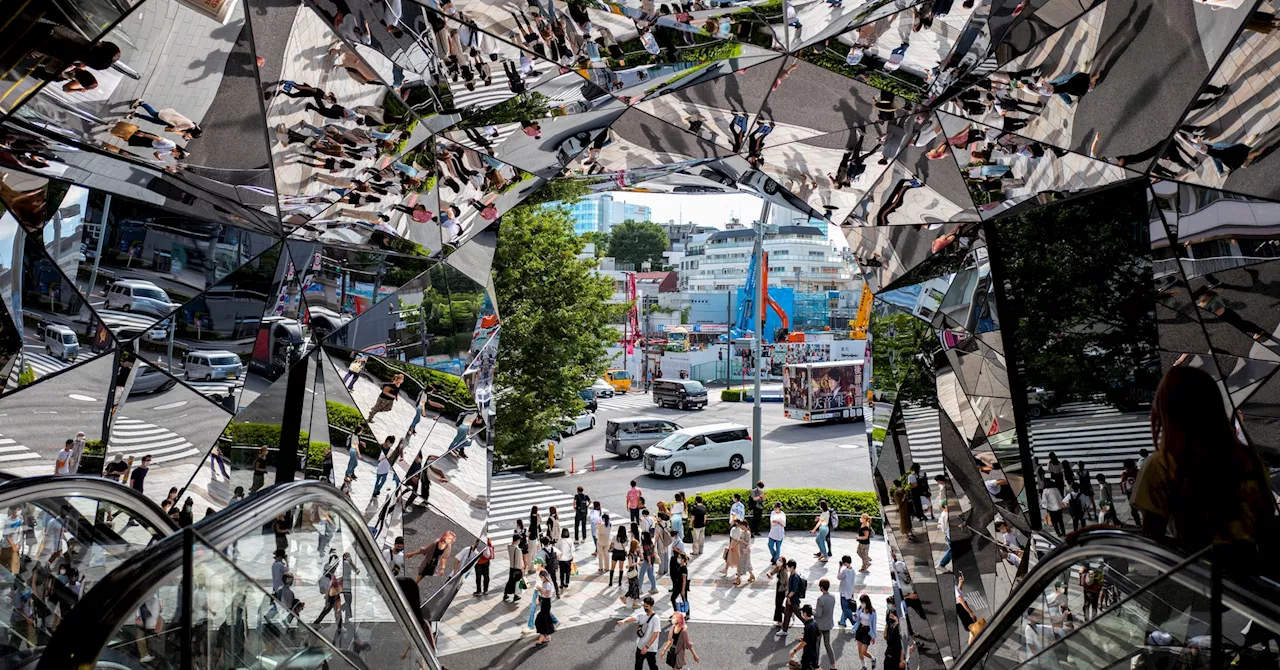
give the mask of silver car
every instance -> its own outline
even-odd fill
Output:
[[[609,453],[624,456],[632,460],[640,459],[646,448],[664,439],[682,427],[678,424],[663,418],[651,417],[626,417],[628,418],[610,419],[606,425],[605,449]]]

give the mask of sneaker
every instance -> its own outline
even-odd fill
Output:
[[[511,603],[515,603],[519,601],[521,597],[518,595],[513,595],[512,598]]]
[[[148,654],[139,659],[140,663],[147,663],[156,659],[152,654]]]
[[[873,657],[871,660],[871,666],[872,670],[875,670],[876,666],[876,661]]]
[[[785,638],[787,634],[787,630],[778,630],[780,631],[776,632],[774,636],[778,638]]]

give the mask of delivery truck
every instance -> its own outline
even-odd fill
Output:
[[[859,419],[863,418],[864,386],[864,362],[860,360],[830,362],[790,364],[783,366],[783,402],[785,417],[806,421],[815,421],[849,419]]]

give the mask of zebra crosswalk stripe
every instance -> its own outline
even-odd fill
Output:
[[[201,454],[200,450],[184,438],[165,428],[139,420],[118,416],[112,425],[108,449],[112,455],[119,453],[126,457],[131,456],[138,458],[151,454],[153,465]]]
[[[40,455],[24,445],[18,443],[14,440],[0,435],[0,462],[10,462],[24,460],[39,459]]]
[[[1049,416],[1031,420],[1029,430],[1032,451],[1038,464],[1046,462],[1050,452],[1074,464],[1083,462],[1090,474],[1106,474],[1114,483],[1122,470],[1125,459],[1139,459],[1139,449],[1151,449],[1150,423],[1144,414],[1125,414],[1112,407],[1082,402],[1065,404]],[[918,462],[926,472],[940,473],[943,469],[938,409],[924,407],[907,407],[902,411],[913,462]]]
[[[537,505],[544,518],[550,506],[556,506],[563,528],[571,528],[573,521],[573,495],[559,490],[520,474],[507,473],[493,476],[490,491],[487,532],[495,544],[508,541],[514,529],[516,520],[527,519],[531,506]]]
[[[141,330],[146,330],[162,319],[151,315],[138,313],[130,311],[112,310],[99,307],[95,310],[108,328],[117,327],[126,327]]]
[[[74,362],[67,362],[46,354],[42,351],[33,351],[25,346],[22,355],[22,365],[30,366],[35,377],[37,379],[53,374],[74,364]],[[6,387],[9,391],[17,387],[17,374],[11,374],[10,378],[6,383]],[[14,369],[20,374],[19,366],[15,365]]]
[[[616,395],[611,398],[597,398],[598,410],[612,410],[645,408],[654,407],[653,399],[650,395],[644,394],[629,394],[625,395]]]

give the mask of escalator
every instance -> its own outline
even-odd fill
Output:
[[[173,668],[260,668],[266,670],[321,668],[352,670],[389,667],[438,670],[439,666],[413,606],[386,566],[360,514],[336,488],[316,481],[302,481],[273,486],[160,540],[122,563],[99,581],[62,620],[39,656],[25,666],[38,669],[99,668],[162,670]]]
[[[18,667],[33,662],[62,622],[74,610],[82,593],[92,588],[117,567],[177,530],[177,526],[157,505],[135,490],[96,476],[54,476],[14,479],[0,474],[0,587],[0,668]]]
[[[1210,548],[1189,557],[1155,543],[1139,533],[1114,530],[1093,530],[1076,535],[1043,556],[994,615],[981,635],[957,658],[953,668],[964,670],[983,668],[1107,669],[1280,668],[1280,648],[1271,644],[1280,642],[1280,585],[1264,578],[1230,576]]]

